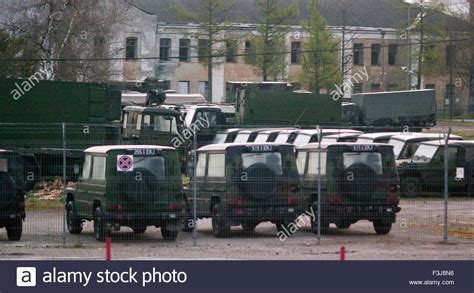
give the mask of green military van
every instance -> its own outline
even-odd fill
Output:
[[[6,227],[8,239],[14,241],[20,240],[22,235],[22,227],[25,216],[24,185],[24,173],[21,155],[16,152],[4,150],[0,150],[0,228]]]
[[[297,148],[297,164],[303,188],[309,195],[308,208],[313,210],[316,215],[318,211],[318,178],[321,178],[321,197],[320,230],[324,233],[329,229],[330,223],[335,223],[338,228],[345,229],[360,220],[367,220],[371,221],[377,234],[386,234],[390,232],[392,225],[396,219],[396,215],[401,209],[399,205],[399,179],[397,175],[392,145],[380,144],[336,143],[319,147],[319,143],[312,143]],[[317,233],[317,221],[312,221],[313,232]]]
[[[82,223],[86,220],[94,222],[94,233],[97,240],[102,241],[113,231],[118,231],[121,226],[130,226],[135,233],[144,233],[147,227],[152,225],[161,228],[161,233],[164,239],[173,240],[177,237],[178,231],[181,227],[184,205],[180,167],[177,151],[173,148],[169,147],[150,145],[116,145],[114,146],[102,146],[92,147],[85,150],[85,159],[81,176],[74,188],[67,189],[67,202],[65,207],[67,214],[67,227],[70,233],[79,234],[82,230]]]
[[[212,224],[213,234],[217,237],[228,237],[232,226],[242,225],[244,231],[252,232],[259,223],[267,221],[273,222],[278,229],[296,219],[305,210],[305,199],[301,192],[296,166],[294,146],[287,144],[263,143],[265,144],[247,143],[242,144],[231,143],[227,144],[213,144],[198,149],[196,171],[194,175],[197,187],[196,194],[197,209],[196,214],[197,218],[212,218]],[[192,206],[193,194],[187,196],[188,206]]]

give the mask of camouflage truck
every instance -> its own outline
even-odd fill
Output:
[[[314,126],[318,124],[337,125],[341,123],[341,101],[336,101],[332,99],[331,95],[277,91],[263,91],[248,89],[240,92],[237,98],[235,120],[237,125],[245,126],[249,125],[294,126],[298,126],[305,127]]]
[[[32,160],[38,163],[40,167],[41,176],[54,176],[62,173],[64,140],[62,123],[66,123],[65,127],[67,162],[67,174],[73,176],[77,173],[82,157],[82,150],[93,145],[118,142],[120,138],[120,126],[119,122],[121,113],[120,96],[120,91],[110,89],[106,86],[96,83],[82,83],[58,81],[43,81],[36,78],[28,79],[0,79],[0,147],[15,150],[26,156],[33,156]]]

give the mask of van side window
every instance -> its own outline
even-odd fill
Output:
[[[8,172],[8,160],[6,159],[0,159],[0,172]]]
[[[308,169],[307,173],[310,175],[317,175],[318,173],[318,164],[319,156],[318,152],[310,152],[309,154]],[[321,156],[320,172],[321,176],[326,174],[326,169],[327,153],[325,152],[321,152],[320,156]]]
[[[205,176],[206,164],[206,153],[201,153],[198,155],[198,159],[196,167],[196,177],[203,177]]]
[[[91,155],[86,155],[85,160],[83,167],[82,174],[82,179],[89,179],[90,175],[91,161]]]
[[[106,157],[96,156],[93,157],[92,172],[91,179],[96,180],[105,180],[106,166]]]
[[[208,171],[208,177],[224,177],[225,175],[225,154],[210,154],[209,156]]]
[[[299,174],[302,175],[304,174],[305,170],[306,160],[307,156],[307,152],[299,152],[297,156],[297,169]]]

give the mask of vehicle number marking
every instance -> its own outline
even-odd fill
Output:
[[[273,151],[273,146],[271,145],[253,145],[255,146],[251,146],[251,151],[254,152],[269,152]]]
[[[154,149],[135,149],[134,151],[134,155],[139,156],[152,156],[156,155],[156,150]]]
[[[373,145],[353,145],[352,147],[353,151],[373,151]]]

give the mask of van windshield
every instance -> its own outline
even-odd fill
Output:
[[[345,170],[355,164],[363,164],[368,166],[375,171],[377,175],[383,174],[382,155],[376,152],[343,152],[343,162]]]
[[[175,133],[177,132],[177,128],[176,117],[172,116],[154,115],[155,116],[145,115],[143,119],[143,123],[142,128],[144,129],[148,129],[161,132],[171,132]]]
[[[143,157],[135,157],[134,160],[134,168],[135,170],[141,168],[151,172],[156,176],[157,180],[164,180],[165,178],[165,161],[164,157],[160,156],[147,156]]]
[[[264,152],[260,153],[244,153],[241,155],[242,159],[242,167],[244,170],[255,164],[264,164],[270,169],[277,175],[282,175],[283,173],[282,161],[282,157],[281,153],[275,152]]]
[[[427,145],[420,145],[418,149],[416,151],[412,158],[414,163],[415,162],[429,162],[434,156],[438,148],[437,146]]]

